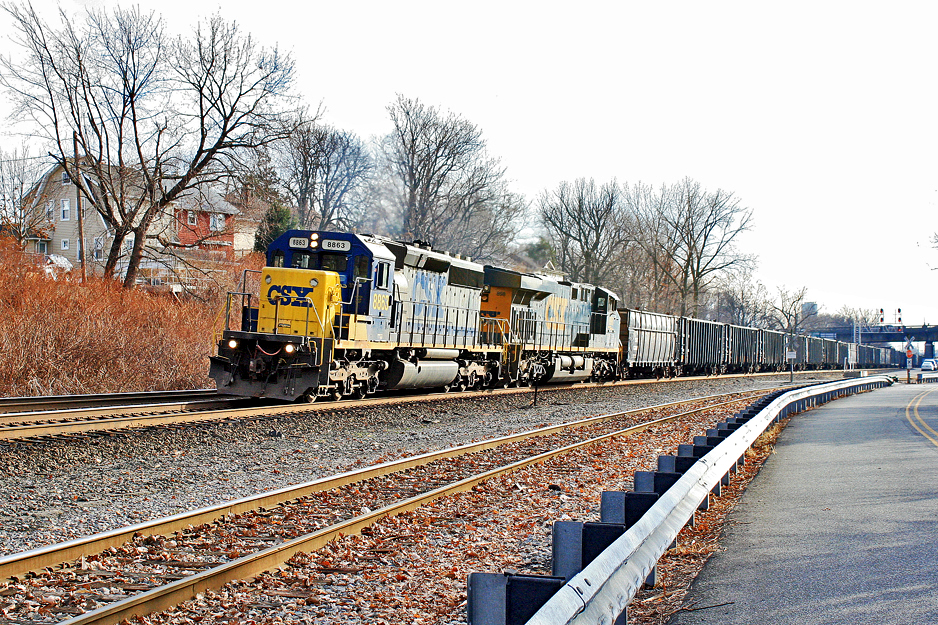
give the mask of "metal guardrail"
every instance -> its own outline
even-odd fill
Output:
[[[769,425],[790,413],[799,412],[840,397],[892,384],[894,379],[888,376],[874,376],[819,385],[786,393],[773,400],[769,405],[699,460],[672,486],[664,493],[642,518],[561,588],[527,621],[527,625],[596,625],[620,622],[630,602],[653,570],[658,560],[669,547],[703,501]]]
[[[923,383],[931,383],[938,382],[938,372],[934,373],[921,373],[917,374],[916,382],[920,384]]]

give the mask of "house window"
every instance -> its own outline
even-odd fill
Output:
[[[47,205],[46,214],[46,218],[50,221],[54,221],[54,201],[50,200]]]
[[[63,251],[68,250],[70,246],[69,239],[62,239],[61,242],[61,248]]]
[[[210,217],[210,229],[213,231],[220,231],[224,230],[225,226],[225,215],[218,213],[212,213]]]
[[[190,210],[187,213],[187,221],[188,225],[193,226],[197,225],[197,218],[196,211]]]
[[[63,170],[62,172],[61,179],[62,186],[70,184],[70,177],[67,171]]]
[[[70,207],[68,199],[61,199],[61,221],[66,221],[70,220]]]
[[[99,261],[103,261],[103,253],[104,241],[103,237],[94,237],[94,245],[93,256],[94,260]]]
[[[36,241],[36,252],[44,255],[48,254],[48,241]]]

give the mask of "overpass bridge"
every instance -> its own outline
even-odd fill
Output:
[[[938,341],[938,326],[930,326],[926,324],[922,326],[898,325],[886,325],[863,329],[861,336],[861,343],[866,344],[903,343],[909,340],[931,342]],[[850,326],[843,326],[811,330],[813,335],[849,342],[854,342],[854,328]]]

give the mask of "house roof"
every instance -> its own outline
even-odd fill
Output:
[[[241,212],[234,205],[225,200],[223,196],[212,188],[198,188],[185,190],[175,201],[177,207],[184,210],[195,210],[233,215]],[[32,197],[32,206],[36,206],[43,196],[46,188],[52,181],[55,173],[63,168],[60,163],[55,163],[47,169],[32,187],[27,195]],[[97,198],[98,192],[87,172],[84,172],[82,178],[93,196]],[[118,167],[112,166],[108,169],[112,172],[118,172]],[[164,180],[164,188],[170,187],[171,183]]]
[[[240,212],[237,208],[226,200],[218,192],[208,186],[207,188],[190,189],[185,191],[175,200],[177,208],[181,210],[195,210],[205,212],[220,213],[230,215],[235,215]]]

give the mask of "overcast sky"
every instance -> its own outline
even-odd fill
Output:
[[[754,228],[741,242],[743,251],[759,255],[756,277],[769,287],[808,288],[809,297],[830,313],[844,305],[891,310],[902,307],[904,323],[938,323],[938,253],[928,240],[938,228],[938,102],[935,33],[938,2],[914,2],[526,2],[306,1],[286,10],[280,2],[140,0],[141,7],[161,12],[173,31],[187,30],[199,17],[218,11],[262,41],[295,55],[301,94],[312,104],[323,102],[326,121],[367,138],[390,131],[386,108],[397,92],[458,113],[482,128],[491,153],[501,158],[516,189],[532,200],[542,191],[581,176],[622,182],[671,183],[689,175],[708,189],[731,190],[754,211]],[[85,6],[112,6],[115,2],[66,0],[61,5],[70,12]],[[38,0],[36,6],[50,12],[57,4]],[[12,49],[4,38],[0,52]]]

